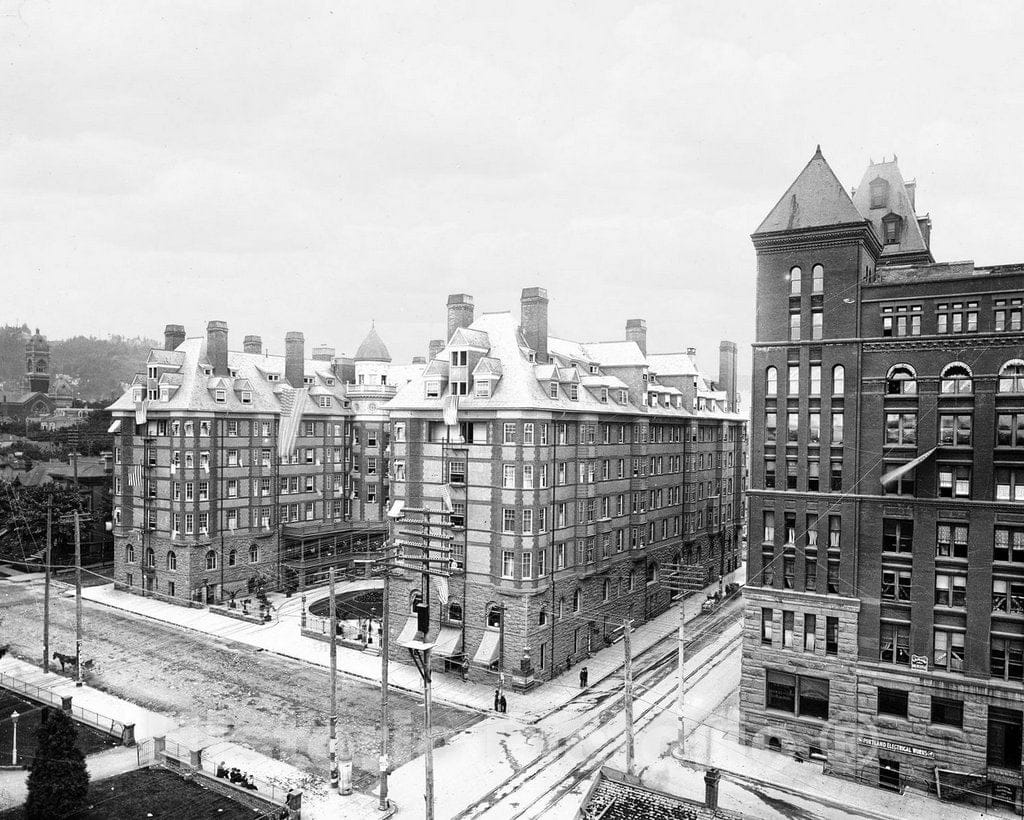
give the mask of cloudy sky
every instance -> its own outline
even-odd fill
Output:
[[[933,214],[936,257],[1002,264],[1024,259],[1020,197],[1024,154],[1017,145],[1024,103],[1020,49],[1024,8],[1020,3],[751,3],[467,2],[463,3],[55,2],[0,0],[0,322],[29,322],[56,339],[76,333],[160,336],[168,321],[202,333],[208,318],[225,319],[238,348],[243,334],[258,333],[277,352],[288,329],[352,353],[373,319],[398,362],[425,352],[427,338],[441,334],[446,293],[468,291],[482,310],[517,309],[520,288],[540,284],[550,290],[552,333],[583,339],[620,338],[626,318],[645,317],[653,350],[698,346],[710,371],[723,336],[748,347],[752,337],[754,257],[748,237],[819,144],[843,183],[856,186],[869,159],[898,154],[903,175],[918,180],[918,207]]]

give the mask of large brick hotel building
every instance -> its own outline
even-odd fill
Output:
[[[697,367],[694,349],[664,354],[648,353],[645,321],[628,320],[622,340],[589,343],[570,341],[548,334],[548,295],[542,287],[523,290],[520,311],[475,315],[472,299],[463,293],[449,296],[447,340],[434,345],[424,373],[399,390],[389,407],[392,430],[392,497],[407,507],[439,510],[450,500],[455,572],[446,584],[426,584],[419,574],[406,572],[392,586],[391,603],[394,657],[409,661],[401,643],[418,632],[412,605],[418,600],[430,606],[429,638],[438,667],[492,682],[503,671],[513,686],[548,679],[613,638],[627,615],[639,623],[667,609],[672,594],[665,575],[678,572],[695,590],[735,568],[739,559],[745,465],[745,416],[736,409],[735,344],[722,341],[717,379],[705,377]]]
[[[834,772],[894,789],[908,783],[983,802],[1021,807],[1021,746],[1024,693],[1024,266],[977,267],[971,262],[935,263],[930,250],[931,220],[915,211],[915,185],[904,181],[895,160],[870,165],[858,187],[849,195],[818,151],[755,232],[758,311],[753,363],[749,554],[741,701],[742,740],[821,760]]]

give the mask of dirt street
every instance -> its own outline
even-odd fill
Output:
[[[241,743],[308,771],[326,775],[329,696],[328,671],[250,648],[144,619],[135,619],[85,601],[83,657],[95,660],[90,684],[155,711],[170,714],[186,724],[198,725],[208,734]],[[380,690],[339,675],[338,698],[339,738],[349,737],[353,750],[355,786],[366,787],[376,778]],[[43,584],[0,583],[0,644],[10,643],[12,653],[39,664],[42,654]],[[423,752],[422,700],[393,691],[390,700],[392,759],[395,767]],[[51,651],[74,652],[75,607],[73,597],[63,597],[59,586],[51,599]],[[475,723],[475,714],[434,704],[434,733],[447,737]]]

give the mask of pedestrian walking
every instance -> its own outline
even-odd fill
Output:
[[[501,711],[500,706],[500,690],[496,688],[494,695],[494,709],[497,713]]]
[[[588,668],[585,666],[580,670],[579,674],[580,688],[586,688],[588,681]]]
[[[507,702],[505,696],[501,694],[499,703],[500,707],[500,711],[502,714],[507,713]]]

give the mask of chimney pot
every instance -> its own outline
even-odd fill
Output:
[[[473,299],[471,295],[462,293],[448,295],[447,306],[447,337],[449,341],[456,330],[470,326],[474,319],[474,310]]]
[[[207,327],[207,358],[213,369],[214,375],[229,376],[228,361],[228,328],[227,323],[221,320],[211,320]]]
[[[721,775],[717,768],[711,768],[706,773],[704,778],[705,782],[705,805],[711,812],[716,812],[718,808],[719,783]]]
[[[286,357],[285,366],[285,378],[293,388],[299,389],[304,386],[304,333],[293,331],[286,333],[285,341]]]
[[[718,389],[727,392],[727,410],[734,413],[737,408],[737,375],[736,371],[737,351],[737,346],[735,342],[723,339],[720,343],[719,354],[719,370]]]
[[[548,363],[548,305],[549,301],[546,288],[531,287],[522,289],[521,296],[521,329],[526,343],[535,353],[535,358],[538,363]]]
[[[645,319],[627,319],[626,326],[626,340],[635,342],[638,346],[645,357],[647,354],[647,328]]]
[[[250,354],[258,354],[262,353],[262,340],[260,335],[248,335],[244,337],[243,348],[243,352]]]
[[[332,361],[335,355],[335,351],[334,347],[326,345],[321,345],[314,348],[312,359],[319,361]]]
[[[164,349],[172,351],[176,349],[185,339],[185,330],[183,326],[179,324],[167,324],[165,328],[165,342]]]

